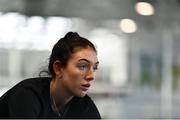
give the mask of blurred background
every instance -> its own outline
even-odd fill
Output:
[[[33,77],[37,77],[40,71],[47,68],[48,60],[51,50],[54,44],[69,31],[73,31],[77,32],[82,36],[87,38],[94,43],[97,47],[100,64],[94,84],[89,92],[98,107],[103,118],[133,119],[160,118],[180,118],[180,39],[180,17],[179,13],[180,9],[180,0],[0,0],[0,96],[17,83],[26,78]]]

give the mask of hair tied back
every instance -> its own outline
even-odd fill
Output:
[[[65,35],[64,39],[68,41],[72,41],[76,40],[80,38],[79,34],[75,32],[69,32]]]

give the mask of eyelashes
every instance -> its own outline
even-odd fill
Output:
[[[81,64],[77,66],[79,67],[78,68],[81,70],[85,71],[89,70],[89,66],[85,64]]]
[[[91,68],[90,64],[81,63],[83,64],[78,64],[77,67],[80,68],[78,69],[86,72],[90,70]],[[98,68],[98,66],[96,64],[93,68],[94,73]]]
[[[98,70],[98,66],[97,65],[94,67],[93,68],[94,71]]]

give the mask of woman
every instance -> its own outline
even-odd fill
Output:
[[[52,52],[50,56],[49,64],[48,69],[51,77],[41,77],[24,80],[12,88],[3,95],[0,100],[0,118],[85,118],[89,119],[94,118],[99,119],[101,118],[98,110],[91,98],[86,94],[95,76],[95,72],[98,66],[97,51],[93,44],[88,40],[78,35],[77,33],[69,32],[54,45]]]

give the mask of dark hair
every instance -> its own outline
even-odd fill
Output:
[[[53,69],[53,63],[57,60],[59,60],[60,61],[62,66],[65,67],[67,65],[68,61],[72,54],[73,53],[75,52],[75,49],[79,48],[83,48],[90,47],[97,53],[95,46],[87,39],[80,36],[79,35],[78,33],[74,32],[69,32],[55,44],[53,48],[49,59],[49,63],[48,68],[50,75],[55,76],[55,73]]]

